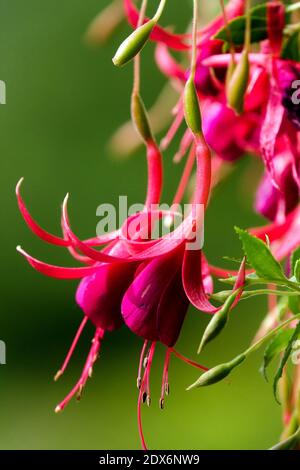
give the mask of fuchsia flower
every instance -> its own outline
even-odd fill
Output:
[[[249,231],[263,240],[267,234],[273,252],[279,260],[289,256],[293,249],[300,244],[300,216],[299,193],[300,183],[299,138],[299,111],[289,102],[291,82],[299,76],[299,70],[292,62],[278,59],[281,42],[280,35],[283,28],[281,8],[268,11],[269,41],[259,53],[249,55],[251,68],[245,98],[244,112],[239,116],[226,104],[226,71],[232,56],[222,53],[222,42],[211,38],[225,23],[222,15],[202,31],[198,43],[194,35],[194,53],[198,45],[198,54],[193,63],[196,67],[186,70],[171,56],[169,49],[187,51],[191,50],[191,34],[175,34],[155,25],[149,38],[159,43],[156,48],[156,62],[163,73],[175,83],[180,95],[175,111],[175,119],[162,143],[163,149],[168,146],[184,119],[184,87],[194,69],[194,85],[201,104],[203,134],[186,129],[177,156],[178,161],[189,151],[185,168],[173,201],[175,205],[181,202],[196,160],[196,180],[190,213],[173,231],[157,239],[152,236],[153,224],[165,215],[174,217],[174,211],[153,210],[160,202],[162,187],[162,161],[160,151],[150,132],[144,138],[147,150],[148,176],[148,188],[143,211],[127,219],[122,227],[110,234],[81,241],[72,231],[67,210],[68,196],[62,206],[62,237],[55,236],[42,229],[31,217],[20,194],[20,180],[16,189],[20,211],[30,229],[39,237],[48,243],[67,248],[75,259],[84,265],[76,268],[55,266],[39,261],[18,247],[19,251],[36,270],[46,275],[62,279],[81,279],[76,294],[76,301],[83,312],[84,317],[66,358],[56,377],[63,375],[85,325],[89,319],[95,327],[95,335],[79,381],[55,410],[60,412],[75,394],[80,395],[90,375],[106,332],[115,330],[124,325],[144,340],[138,371],[138,422],[142,446],[146,449],[141,420],[141,405],[144,400],[150,405],[150,375],[156,344],[160,341],[166,348],[160,403],[162,409],[169,390],[168,372],[171,353],[191,365],[206,371],[205,367],[183,356],[174,349],[190,303],[200,311],[213,315],[221,309],[211,303],[209,296],[213,293],[212,275],[226,277],[230,274],[238,275],[232,292],[239,291],[234,307],[241,297],[245,278],[245,259],[237,273],[209,265],[197,238],[203,227],[203,213],[199,209],[206,209],[212,189],[212,152],[219,159],[233,162],[249,150],[259,156],[267,167],[256,197],[256,210],[274,222],[267,226]],[[139,24],[140,16],[132,0],[124,0],[125,13],[134,28]],[[244,0],[231,0],[227,7],[227,15],[230,20],[244,12]],[[128,230],[133,222],[136,229],[133,234]],[[138,101],[140,117],[144,118],[141,109],[142,102]]]

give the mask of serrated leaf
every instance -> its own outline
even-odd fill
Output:
[[[243,249],[247,257],[247,259],[256,272],[259,277],[268,279],[273,280],[286,280],[286,279],[281,266],[278,262],[273,256],[270,250],[264,242],[256,237],[251,235],[246,231],[236,227],[235,229],[243,245]]]
[[[283,330],[278,333],[270,342],[265,350],[263,359],[263,363],[260,369],[260,371],[266,380],[268,380],[267,375],[267,368],[275,357],[279,354],[286,348],[293,333],[293,330],[289,329],[287,330]]]
[[[244,43],[246,26],[246,16],[241,16],[232,20],[228,23],[228,27],[230,30],[231,38],[234,45],[239,46]],[[251,17],[251,43],[258,42],[267,38],[267,26],[266,19],[261,17]],[[228,32],[224,26],[218,31],[214,37],[215,39],[219,39],[228,42]]]
[[[300,62],[300,36],[299,31],[297,31],[292,34],[289,37],[285,42],[281,55],[282,59],[291,60],[295,61],[296,62]]]
[[[282,376],[283,370],[292,352],[293,348],[293,344],[298,338],[300,334],[300,321],[299,321],[288,343],[282,358],[279,365],[278,369],[274,378],[273,385],[273,390],[275,398],[278,403],[280,403],[277,393],[278,383]]]

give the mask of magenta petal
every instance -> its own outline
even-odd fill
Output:
[[[274,160],[275,147],[277,138],[282,124],[284,113],[284,109],[282,105],[282,96],[277,84],[274,74],[276,75],[277,71],[273,63],[271,79],[271,86],[270,95],[265,118],[262,127],[260,137],[260,143],[262,156],[270,175],[273,184],[278,188],[278,183],[276,179],[273,158]]]
[[[280,240],[280,242],[276,245],[272,251],[275,257],[280,260],[287,256],[300,245],[300,208],[299,205],[293,214],[292,221],[287,231],[284,236]]]
[[[172,347],[176,342],[179,336],[189,305],[189,301],[183,289],[182,281],[181,270],[179,269],[173,279],[169,282],[163,294],[159,303],[156,316],[157,318],[157,329],[160,341],[168,347]]]
[[[256,193],[255,204],[255,210],[262,215],[267,218],[271,220],[275,220],[277,212],[279,200],[280,193],[277,188],[275,188],[269,176],[269,174],[265,174],[262,179],[260,183]]]
[[[211,304],[206,295],[204,288],[203,282],[202,259],[202,254],[200,250],[185,250],[182,271],[183,284],[185,292],[190,301],[195,307],[201,311],[213,314],[219,309]]]
[[[116,263],[107,265],[105,264],[99,266],[98,270],[90,276],[84,278],[80,283],[76,293],[76,301],[88,318],[93,322],[95,326],[99,327],[107,331],[111,331],[120,327],[123,323],[123,321],[120,310],[123,295],[133,278],[136,267],[134,264],[123,264]]]
[[[170,278],[174,273],[174,269],[176,269],[177,257],[178,256],[166,256],[152,260],[146,266],[134,280],[127,291],[123,299],[121,308],[123,319],[127,326],[136,334],[142,337],[153,341],[158,340],[156,317],[157,308],[161,297]]]

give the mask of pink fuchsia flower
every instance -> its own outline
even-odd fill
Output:
[[[284,220],[287,214],[294,210],[299,201],[299,187],[294,177],[293,166],[294,163],[291,152],[284,136],[282,138],[277,140],[275,154],[273,160],[273,172],[277,183],[277,187],[273,184],[269,174],[266,172],[258,189],[256,196],[255,208],[260,213],[271,220]]]
[[[67,197],[63,205],[62,225],[64,234],[64,238],[57,237],[43,230],[31,217],[20,194],[20,182],[17,187],[17,197],[20,210],[27,224],[38,236],[49,243],[70,248],[72,256],[88,265],[80,268],[64,268],[50,265],[37,260],[29,255],[20,248],[19,250],[33,267],[44,274],[54,277],[68,279],[83,278],[76,293],[76,299],[83,311],[85,316],[65,361],[56,377],[60,376],[66,368],[79,337],[88,319],[92,321],[96,328],[94,340],[81,376],[78,382],[68,395],[57,407],[57,411],[61,411],[75,394],[80,395],[89,375],[100,348],[101,342],[106,331],[110,331],[120,327],[124,321],[121,315],[121,302],[124,295],[136,275],[139,280],[140,273],[147,274],[154,261],[146,261],[156,256],[145,254],[135,258],[131,255],[132,248],[121,235],[124,231],[118,231],[102,238],[80,241],[71,230],[67,213]],[[159,328],[161,332],[161,340],[169,345],[175,341],[180,329],[188,304],[187,298],[183,296],[183,290],[181,286],[182,309],[178,309],[178,305],[174,305],[175,318],[172,318],[172,324],[176,324],[174,329],[175,333],[167,330],[170,325],[170,316],[161,316],[162,320]],[[149,183],[148,194],[146,199],[147,207],[150,207],[152,202],[156,203],[160,190],[156,182],[162,180],[156,176],[157,167],[161,161],[154,158],[153,162],[149,162]],[[183,244],[184,239],[179,241],[171,238],[165,250],[166,256],[170,256],[174,262],[174,254],[166,254]],[[103,251],[96,251],[92,246],[109,243]],[[180,284],[182,278],[178,275],[172,284],[172,288]],[[166,302],[170,299],[166,297],[160,304],[160,308],[169,308]],[[157,248],[159,254],[163,253],[165,247]],[[163,272],[163,265],[159,259],[158,265]],[[149,242],[147,246],[149,251],[154,242]],[[138,238],[131,242],[135,245],[139,243]],[[154,151],[153,147],[147,156],[151,156]],[[165,244],[167,240],[162,240],[158,243]],[[142,321],[138,317],[135,322]],[[188,224],[184,223],[186,230]],[[167,339],[169,334],[172,339]],[[205,197],[207,189],[203,193]],[[82,251],[82,256],[78,251]]]
[[[168,368],[171,352],[192,366],[204,369],[206,368],[191,361],[178,353],[173,347],[177,340],[190,302],[202,310],[212,314],[219,310],[208,301],[207,293],[212,292],[212,284],[208,267],[200,249],[188,251],[187,245],[195,235],[190,236],[198,226],[195,217],[199,214],[193,211],[176,230],[156,241],[140,241],[139,236],[132,239],[124,238],[124,227],[110,236],[97,240],[92,239],[81,242],[71,230],[67,212],[67,197],[64,202],[62,222],[64,238],[54,236],[46,232],[35,223],[29,214],[20,193],[20,184],[17,188],[18,203],[22,214],[30,228],[43,239],[51,243],[73,249],[72,254],[89,265],[81,268],[61,268],[43,263],[33,258],[21,249],[19,250],[33,267],[44,274],[65,279],[83,278],[76,293],[76,299],[85,316],[64,363],[56,376],[57,379],[65,370],[74,350],[79,337],[88,319],[96,326],[93,342],[80,378],[76,385],[57,407],[55,411],[61,411],[75,394],[81,396],[82,390],[91,372],[106,331],[111,331],[119,327],[124,323],[136,334],[145,340],[140,365],[146,350],[146,344],[150,343],[147,364],[142,378],[139,367],[138,383],[140,388],[138,403],[138,411],[141,439],[145,448],[141,422],[141,412],[140,407],[144,397],[150,403],[150,370],[156,342],[161,342],[167,347],[160,404],[163,407],[165,393],[168,389]],[[193,203],[207,204],[210,187],[210,153],[203,141],[198,141],[196,153],[198,165],[197,174],[197,186]],[[109,242],[106,248],[100,252],[94,249],[92,245],[105,243]],[[140,213],[141,221],[148,219],[149,212]]]

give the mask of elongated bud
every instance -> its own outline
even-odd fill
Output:
[[[148,39],[156,23],[152,18],[151,20],[141,26],[132,32],[123,42],[119,47],[115,55],[112,60],[115,66],[122,66],[130,61],[141,51]]]
[[[248,51],[249,50],[245,49],[242,54],[239,62],[236,67],[228,84],[227,95],[227,100],[228,106],[234,110],[238,114],[242,114],[244,107],[244,99],[248,84],[249,78],[249,62]]]
[[[219,335],[226,325],[228,321],[228,317],[230,309],[240,291],[241,290],[236,290],[233,294],[229,296],[220,310],[214,315],[212,319],[209,323],[203,335],[200,345],[198,349],[198,355],[202,351],[203,347]]]
[[[225,86],[226,94],[228,94],[228,92],[231,80],[237,65],[233,58],[234,57],[231,57],[226,73]]]
[[[194,388],[211,385],[220,381],[229,375],[233,369],[243,362],[246,358],[246,354],[241,354],[231,361],[217,366],[202,374],[196,382],[190,386],[189,386],[187,390],[190,390]]]
[[[141,97],[138,93],[133,93],[131,100],[131,112],[132,120],[136,130],[141,137],[146,143],[150,140],[153,140],[153,137],[151,131],[148,117],[147,112]]]
[[[186,122],[188,127],[189,127],[193,134],[198,136],[202,135],[202,123],[201,114],[198,97],[194,81],[190,78],[186,83],[184,93],[184,113]]]

